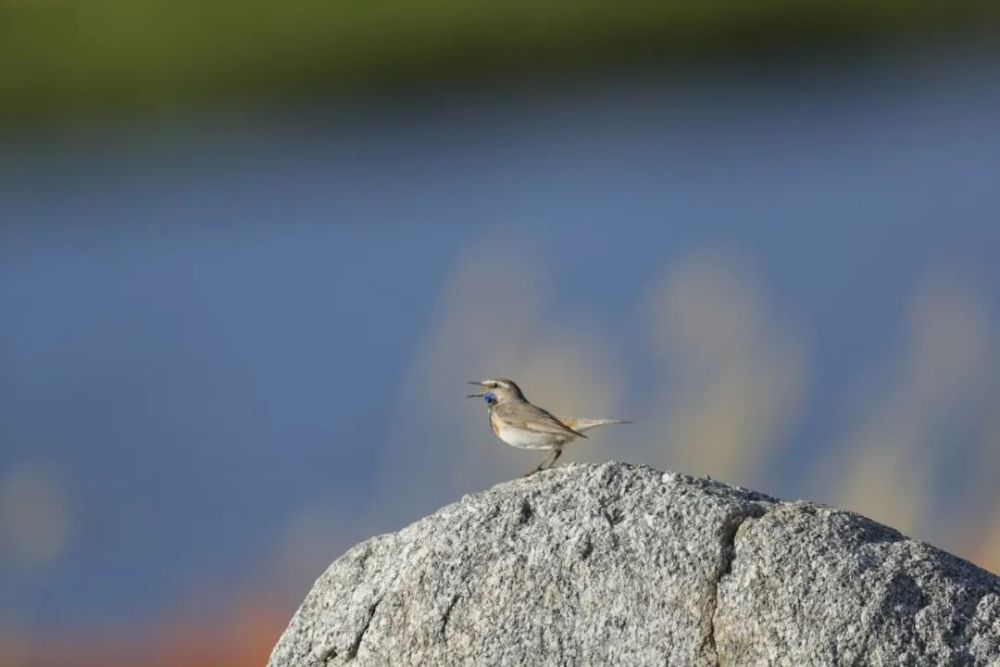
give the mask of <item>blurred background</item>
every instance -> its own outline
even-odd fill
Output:
[[[855,510],[1000,572],[1000,84],[1000,5],[992,2],[676,3],[259,2],[0,0],[0,665],[260,665],[314,579],[350,545],[535,467],[540,457],[495,441],[482,403],[464,400],[467,379],[515,377],[532,400],[564,414],[629,418],[635,422],[572,446],[569,461],[627,460]]]

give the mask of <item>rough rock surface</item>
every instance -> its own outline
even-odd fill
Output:
[[[449,506],[395,534],[379,536],[358,545],[332,564],[316,583],[275,648],[271,667],[312,667],[356,663],[362,665],[540,664],[577,665],[1000,665],[1000,578],[960,559],[858,515],[804,502],[788,503],[709,480],[613,463],[599,466],[570,465],[503,484]]]

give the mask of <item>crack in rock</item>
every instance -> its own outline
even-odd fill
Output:
[[[722,560],[716,574],[711,583],[711,590],[708,613],[709,625],[709,631],[706,641],[707,646],[706,652],[713,656],[716,664],[721,665],[718,653],[716,633],[716,617],[720,603],[719,596],[722,579],[731,573],[736,554],[736,537],[740,529],[745,522],[758,519],[770,510],[754,503],[740,508],[740,513],[733,517],[724,527],[722,538]]]
[[[338,653],[336,648],[337,647],[333,646],[323,651],[319,658],[324,664],[328,664],[331,660],[337,657]]]
[[[440,633],[442,640],[446,640],[446,632],[452,612],[459,600],[461,596],[459,593],[454,594],[445,610],[442,618],[442,622],[440,630]]]
[[[345,655],[346,661],[353,661],[356,657],[359,651],[363,639],[374,617],[376,611],[381,601],[380,597],[370,606],[363,626],[349,646]]]

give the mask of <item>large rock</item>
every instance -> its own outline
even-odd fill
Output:
[[[1000,578],[967,562],[858,515],[804,502],[789,503],[708,480],[621,464],[570,465],[503,484],[449,506],[395,534],[380,536],[358,545],[331,565],[316,583],[275,648],[271,667],[314,667],[355,662],[362,665],[535,664],[586,665],[867,665],[1000,665]]]

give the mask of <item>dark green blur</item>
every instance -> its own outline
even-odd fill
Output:
[[[785,49],[842,47],[853,48],[895,40],[916,41],[997,26],[1000,4],[994,1],[918,2],[851,0],[827,3],[780,0],[753,3],[742,0],[677,0],[670,2],[552,1],[548,2],[429,0],[274,1],[244,0],[0,0],[0,120],[21,122],[46,121],[123,111],[179,109],[233,99],[293,100],[315,95],[361,94],[439,82],[487,82],[572,73],[622,65],[639,65],[691,58],[733,57]]]

